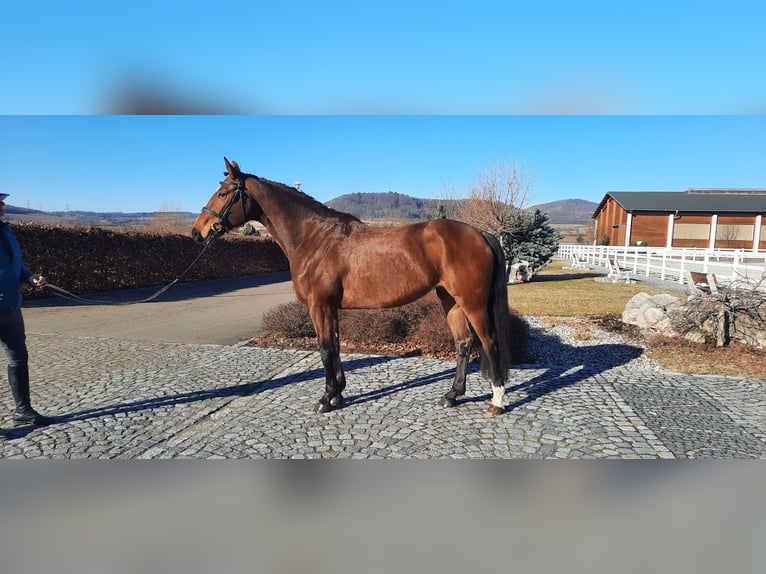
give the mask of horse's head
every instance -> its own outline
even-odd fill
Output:
[[[258,218],[260,210],[256,214],[252,212],[257,203],[247,195],[246,181],[250,176],[242,172],[237,163],[224,158],[226,167],[225,177],[194,223],[192,229],[192,237],[200,243],[223,234],[234,228],[243,225],[246,221],[249,214],[251,218]]]

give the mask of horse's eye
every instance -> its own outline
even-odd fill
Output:
[[[222,191],[218,193],[218,198],[220,198],[222,199],[226,197],[227,193],[228,192]]]

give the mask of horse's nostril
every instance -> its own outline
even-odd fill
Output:
[[[192,237],[196,242],[200,242],[202,241],[202,237],[198,230],[193,228],[191,233]]]

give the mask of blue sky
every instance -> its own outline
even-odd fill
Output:
[[[290,184],[301,181],[303,190],[321,201],[356,191],[395,191],[419,197],[444,197],[447,189],[465,190],[487,165],[505,160],[524,164],[533,178],[532,194],[535,204],[571,197],[598,201],[610,190],[682,190],[692,187],[766,187],[766,116],[286,116],[103,116],[1,116],[0,131],[10,144],[0,156],[0,189],[11,194],[10,204],[48,210],[151,211],[169,207],[196,212],[214,191],[223,171],[223,156],[239,162],[244,171]]]
[[[0,190],[12,193],[11,204],[47,209],[155,210],[167,205],[195,212],[212,192],[220,176],[223,154],[240,162],[245,170],[287,183],[302,182],[304,190],[323,201],[347,192],[392,190],[423,197],[440,197],[448,185],[462,190],[491,162],[506,160],[526,163],[534,179],[533,193],[536,203],[574,197],[599,201],[608,190],[681,190],[690,187],[766,187],[764,154],[766,99],[766,3],[761,1],[671,2],[442,0],[370,2],[345,0],[264,2],[152,1],[31,0],[4,3],[0,23],[0,142]],[[147,102],[162,111],[210,114],[203,116],[108,116],[145,109]]]

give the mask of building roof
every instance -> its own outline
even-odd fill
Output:
[[[766,214],[766,190],[755,189],[751,190],[731,190],[692,189],[682,192],[637,192],[615,191],[607,193],[593,213],[595,219],[610,196],[627,212],[660,212],[667,213],[676,211],[686,213],[741,213]]]

